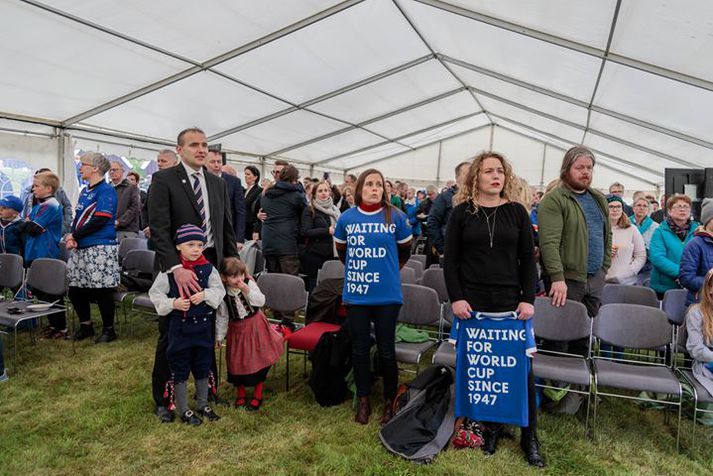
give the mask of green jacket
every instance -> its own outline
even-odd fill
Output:
[[[583,211],[572,191],[564,185],[560,185],[545,195],[539,205],[538,212],[538,231],[540,251],[544,268],[544,273],[550,277],[552,281],[560,281],[569,279],[581,282],[587,282],[588,232]],[[604,216],[604,226],[606,239],[604,248],[603,271],[607,271],[611,264],[611,250],[612,242],[611,227],[608,217],[608,204],[604,195],[590,188],[589,191],[593,196],[600,207]]]

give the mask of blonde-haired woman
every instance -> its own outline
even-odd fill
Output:
[[[622,199],[613,195],[608,198],[609,218],[612,229],[612,256],[611,265],[605,278],[608,283],[631,285],[637,284],[637,275],[646,263],[647,254],[644,241],[636,226],[633,226],[624,213],[624,203]]]
[[[686,347],[693,359],[693,374],[696,379],[709,393],[713,395],[713,268],[706,275],[699,295],[700,303],[691,307],[686,317],[686,326],[688,335]]]
[[[528,212],[524,206],[513,200],[513,175],[511,166],[502,155],[492,152],[484,152],[475,157],[463,184],[454,198],[454,207],[449,219],[445,238],[444,273],[454,315],[460,319],[469,319],[473,311],[488,313],[516,312],[520,320],[530,319],[534,313],[535,287],[537,276],[534,254],[533,232]],[[521,430],[521,446],[530,465],[544,467],[536,434],[536,395],[533,375],[530,370],[527,384],[529,425]],[[496,423],[485,423],[483,451],[491,455],[496,451],[501,425]]]

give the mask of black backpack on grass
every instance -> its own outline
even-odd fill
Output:
[[[347,398],[348,389],[346,381],[346,377],[352,368],[351,353],[351,336],[346,326],[336,332],[325,332],[321,337],[309,357],[312,364],[312,371],[308,383],[314,393],[316,401],[323,407],[339,405]]]
[[[380,430],[379,437],[388,451],[416,463],[430,463],[449,443],[454,431],[455,382],[453,369],[443,366],[431,366],[420,373],[408,385],[402,386],[394,402],[395,416]]]

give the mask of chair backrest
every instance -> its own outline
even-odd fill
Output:
[[[603,305],[594,321],[594,335],[605,342],[620,347],[636,349],[658,349],[671,343],[672,327],[665,312],[659,309],[653,309],[649,306],[634,304],[615,303]]]
[[[122,269],[126,271],[137,271],[141,273],[147,273],[152,274],[154,270],[155,252],[151,250],[130,250],[127,254],[122,264]]]
[[[437,325],[440,318],[440,303],[436,291],[427,287],[415,284],[402,284],[403,302],[398,318],[399,322],[416,325]]]
[[[443,269],[439,268],[432,269],[430,268],[425,270],[421,278],[420,284],[435,290],[436,291],[441,302],[447,302],[449,298],[444,276]]]
[[[134,250],[148,250],[148,241],[143,238],[126,238],[121,241],[119,245],[118,255],[120,262],[125,258],[129,251]]]
[[[549,340],[562,341],[570,341],[587,338],[590,334],[592,329],[592,321],[588,314],[587,309],[582,303],[569,299],[563,307],[554,307],[551,302],[551,298],[539,297],[535,299],[535,309],[533,319],[533,326],[536,337]]]
[[[305,283],[300,277],[281,273],[263,273],[258,278],[257,283],[266,298],[265,305],[272,310],[280,312],[292,313],[306,308],[308,296],[308,294],[305,290]]]
[[[256,249],[255,254],[255,263],[253,271],[253,276],[256,276],[262,273],[265,269],[265,259],[263,254],[260,249]]]
[[[422,275],[424,271],[424,265],[419,261],[417,261],[410,259],[405,263],[405,267],[409,267],[413,269],[414,269],[416,275],[416,279],[419,279]]]
[[[319,284],[322,280],[327,279],[345,278],[345,266],[341,261],[337,260],[329,260],[324,262],[321,268],[319,269],[317,277],[317,284]]]
[[[23,259],[20,255],[12,254],[0,254],[0,288],[7,288],[15,292],[22,286],[24,274]]]
[[[417,280],[416,278],[416,274],[414,269],[410,267],[404,266],[400,271],[401,284],[416,284]]]
[[[427,260],[427,256],[422,254],[412,254],[409,259],[410,260],[416,261],[420,262],[423,266],[424,270],[426,268]]]
[[[662,304],[662,309],[668,316],[669,321],[674,325],[679,326],[684,325],[687,307],[686,303],[688,291],[685,289],[670,289],[665,292]]]
[[[613,284],[606,284],[603,289],[602,294],[602,304],[612,304],[616,303],[637,304],[651,307],[660,308],[660,304],[655,291],[651,288],[640,286]]]
[[[40,291],[44,293],[57,296],[66,294],[68,285],[67,270],[67,266],[65,262],[61,260],[48,258],[37,258],[32,263],[27,276],[27,285],[33,289]]]

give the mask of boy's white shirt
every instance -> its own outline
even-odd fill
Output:
[[[157,314],[162,316],[167,315],[174,310],[173,305],[175,298],[168,297],[170,287],[168,277],[168,273],[160,272],[157,276],[148,293],[150,298],[156,309]],[[203,290],[204,294],[204,301],[211,307],[215,309],[220,305],[226,292],[217,269],[213,267],[209,276],[208,287]]]
[[[224,301],[221,301],[216,313],[216,342],[222,342],[227,333],[229,318],[227,307]],[[249,304],[254,307],[261,307],[265,305],[265,295],[263,294],[254,280],[249,280],[248,284],[249,290],[248,296],[246,297]],[[243,318],[247,315],[247,311],[239,300],[235,299],[236,305],[240,317]],[[232,300],[236,298],[231,296]],[[234,291],[240,292],[238,289]]]

